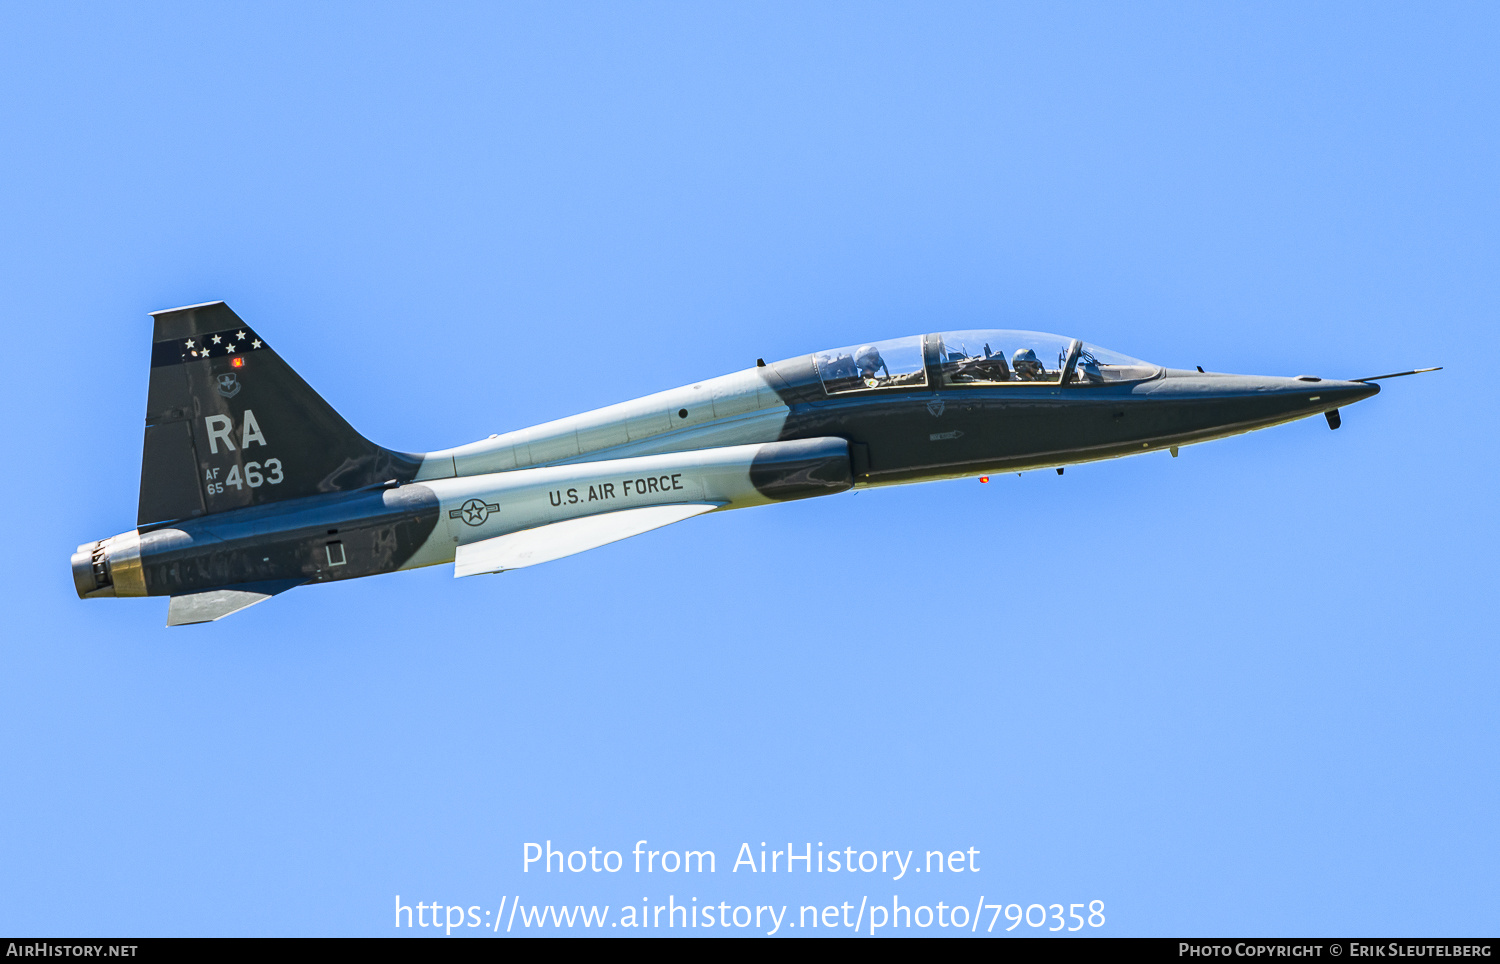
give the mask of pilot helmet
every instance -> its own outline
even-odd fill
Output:
[[[858,349],[855,354],[855,362],[862,375],[872,375],[885,365],[878,349],[871,344]]]
[[[1043,368],[1032,349],[1024,348],[1016,351],[1012,360],[1012,367],[1019,375],[1035,375],[1041,373]]]

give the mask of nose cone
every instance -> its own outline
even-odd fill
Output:
[[[1321,379],[1310,376],[1288,377],[1240,375],[1173,370],[1165,370],[1160,378],[1140,384],[1133,392],[1173,406],[1180,412],[1183,425],[1193,425],[1195,432],[1212,432],[1213,438],[1338,410],[1377,393],[1380,386],[1371,383]]]
[[[1289,408],[1304,408],[1310,414],[1345,406],[1377,394],[1380,390],[1378,384],[1315,378],[1311,376],[1284,377],[1223,374],[1168,369],[1163,372],[1163,379],[1142,386],[1145,392],[1153,394],[1210,397],[1276,398]]]
[[[1323,413],[1330,429],[1338,429],[1342,422],[1339,409],[1376,394],[1380,391],[1378,384],[1362,382],[1317,379],[1311,376],[1300,376],[1292,379],[1278,379],[1274,381],[1288,384],[1271,386],[1270,390],[1286,408],[1287,416],[1292,419]]]
[[[1328,380],[1313,382],[1299,378],[1294,380],[1307,394],[1307,406],[1309,413],[1333,411],[1377,394],[1380,389],[1379,385],[1371,383]]]

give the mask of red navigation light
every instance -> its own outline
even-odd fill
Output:
[[[980,476],[978,480],[982,483],[988,483],[991,477],[987,476]]]
[[[241,368],[244,364],[244,357],[234,357],[231,361],[231,366],[234,368]]]

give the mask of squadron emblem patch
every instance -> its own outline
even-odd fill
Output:
[[[226,398],[231,398],[238,394],[241,387],[238,381],[238,373],[224,373],[217,376],[216,385],[217,393]]]

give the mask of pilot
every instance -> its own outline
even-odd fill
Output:
[[[877,372],[884,370],[887,377],[891,376],[889,370],[878,349],[872,345],[861,346],[856,352],[854,359],[860,375],[865,384],[870,387],[876,387],[878,383],[876,376]]]
[[[1018,380],[1033,381],[1041,381],[1046,373],[1041,363],[1035,355],[1034,351],[1028,348],[1024,348],[1016,351],[1012,359],[1011,366]]]

